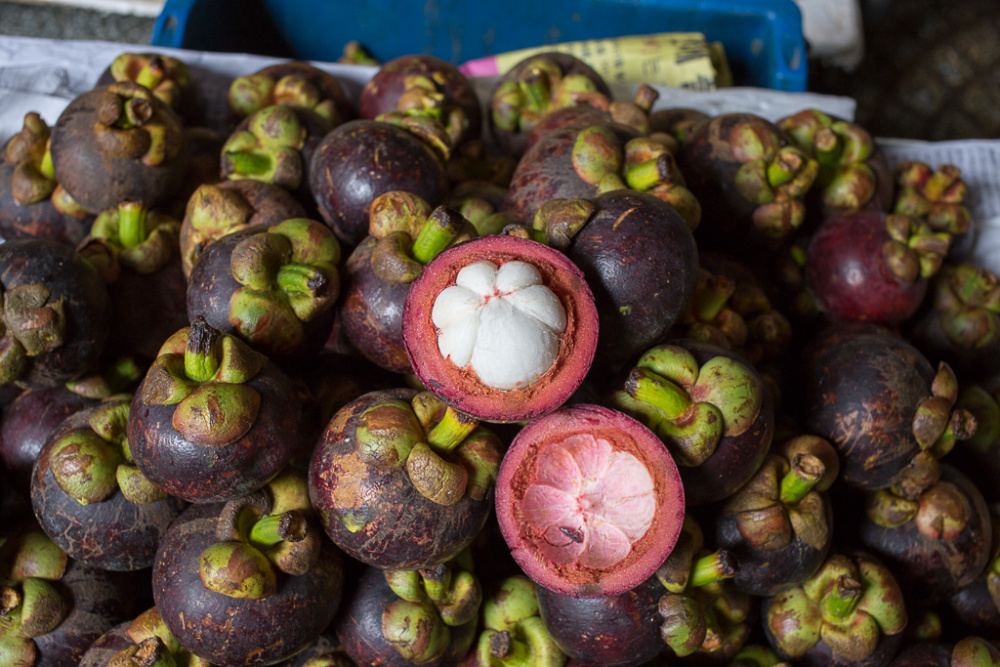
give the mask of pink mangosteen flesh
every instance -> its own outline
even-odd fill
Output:
[[[685,512],[684,491],[676,464],[660,440],[644,425],[622,413],[596,405],[579,404],[565,407],[529,423],[519,432],[501,463],[496,490],[496,511],[501,531],[518,565],[538,584],[550,590],[575,597],[602,597],[624,593],[653,575],[672,550],[680,534]]]

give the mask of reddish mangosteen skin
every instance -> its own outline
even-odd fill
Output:
[[[66,572],[59,581],[50,582],[71,605],[71,611],[55,630],[34,639],[39,656],[32,667],[77,667],[82,657],[92,644],[115,625],[137,614],[149,596],[140,592],[148,583],[141,585],[137,577],[123,577],[121,573],[111,573],[70,559]]]
[[[25,390],[4,410],[0,423],[0,457],[3,463],[3,475],[11,488],[26,498],[30,498],[31,474],[35,461],[48,439],[65,420],[75,413],[93,405],[94,401],[79,395],[62,386]]]
[[[930,389],[935,373],[930,363],[918,350],[901,338],[870,328],[847,327],[845,336],[838,334],[839,326],[822,335],[820,343],[805,360],[805,378],[803,382],[803,422],[808,431],[827,439],[837,448],[841,459],[840,479],[852,487],[873,490],[887,488],[899,481],[902,471],[920,449],[912,432],[912,423],[919,402],[931,395]]]
[[[566,253],[583,272],[593,292],[600,319],[600,337],[598,342],[597,365],[607,368],[619,368],[623,362],[648,348],[665,336],[694,296],[699,272],[699,257],[694,238],[684,220],[673,207],[652,195],[633,191],[614,191],[593,198],[596,211],[581,231],[575,235]]]
[[[410,401],[417,392],[408,388],[367,393],[341,408],[333,417],[318,442],[309,467],[309,490],[312,503],[327,534],[338,547],[357,560],[380,569],[407,570],[431,567],[451,559],[471,543],[485,524],[492,507],[492,493],[479,502],[466,495],[457,503],[447,506],[436,504],[421,495],[411,484],[405,470],[382,470],[363,461],[358,454],[355,436],[359,416],[367,409],[389,400]],[[348,513],[367,522],[364,528],[353,532],[344,526],[343,517]]]
[[[260,181],[248,179],[233,181],[222,181],[214,184],[221,189],[237,192],[253,211],[245,223],[246,227],[263,226],[267,228],[274,226],[288,219],[308,217],[306,209],[292,194],[282,187]],[[193,225],[185,214],[180,231],[180,245],[182,256],[190,252],[200,255],[214,240],[198,242],[194,240]],[[189,210],[194,199],[188,199]]]
[[[354,250],[346,262],[344,295],[338,305],[341,325],[351,344],[367,359],[384,369],[398,373],[409,373],[411,368],[403,337],[403,313],[411,283],[388,283],[377,277],[372,268],[372,256],[378,240],[368,235]]]
[[[822,310],[835,320],[874,322],[888,326],[899,325],[916,313],[927,291],[927,280],[919,277],[909,286],[892,277],[883,260],[882,246],[891,239],[885,226],[886,214],[876,211],[857,211],[827,219],[813,234],[807,247],[806,274],[807,286]]]
[[[384,608],[389,604],[400,599],[389,586],[382,570],[368,566],[362,574],[357,588],[339,613],[333,627],[346,652],[357,664],[384,667],[408,667],[416,663],[402,657],[382,636],[382,616]],[[419,664],[429,667],[443,667],[454,664],[461,657],[453,646],[438,659]],[[453,634],[460,628],[450,628]]]
[[[591,125],[570,124],[550,131],[541,136],[519,161],[512,176],[505,204],[505,209],[513,222],[531,226],[536,212],[548,200],[564,198],[582,198],[589,199],[597,195],[597,187],[582,180],[575,171],[572,162],[572,151],[579,133]],[[623,145],[632,139],[641,136],[635,129],[613,122],[606,121],[593,124],[605,127],[613,131]]]
[[[510,422],[525,421],[552,411],[567,401],[582,382],[592,364],[598,341],[599,320],[592,293],[581,271],[561,253],[541,243],[511,236],[495,235],[450,247],[438,255],[412,284],[403,313],[403,334],[408,356],[414,372],[428,389],[455,409],[491,422]],[[436,328],[431,320],[432,304],[443,289],[454,284],[458,271],[479,259],[499,264],[516,260],[532,263],[541,273],[543,283],[560,296],[567,318],[567,324],[558,356],[551,369],[532,385],[522,389],[506,391],[492,389],[483,385],[473,373],[457,367],[439,353]]]
[[[30,204],[22,204],[14,199],[11,188],[11,181],[16,165],[0,164],[0,238],[7,240],[34,238],[43,238],[75,247],[87,236],[94,219],[94,215],[84,214],[80,217],[61,213],[55,208],[49,197]]]
[[[31,358],[27,373],[17,382],[26,387],[54,386],[76,378],[97,364],[106,346],[111,326],[110,302],[107,289],[96,270],[78,253],[71,247],[52,241],[40,239],[10,240],[0,245],[0,283],[5,291],[22,284],[44,283],[50,291],[49,303],[64,298],[67,326],[67,341],[52,351]]]
[[[699,125],[682,144],[676,156],[677,163],[684,176],[687,188],[694,194],[702,208],[702,219],[695,236],[701,250],[727,250],[745,252],[748,245],[759,248],[774,245],[755,230],[751,218],[755,206],[737,191],[734,178],[742,164],[733,154],[728,137],[734,127],[741,123],[748,122],[776,135],[780,146],[792,145],[791,138],[771,122],[747,112],[717,115]]]
[[[209,503],[236,499],[259,489],[278,473],[289,460],[297,444],[301,410],[301,404],[291,380],[274,363],[269,363],[246,384],[258,392],[261,399],[259,412],[255,423],[245,435],[233,443],[217,447],[199,445],[186,440],[171,424],[176,405],[147,405],[143,402],[141,385],[134,395],[130,410],[128,440],[135,463],[149,480],[169,494],[193,503]]]
[[[540,616],[560,649],[569,657],[584,664],[593,664],[608,667],[631,667],[653,659],[667,651],[660,634],[660,626],[663,620],[658,611],[658,600],[666,592],[655,577],[651,577],[637,587],[617,595],[595,598],[576,598],[551,591],[541,586],[537,587]]]
[[[564,76],[574,74],[581,74],[587,77],[595,84],[598,91],[611,99],[612,94],[606,81],[591,67],[581,60],[572,55],[553,51],[535,55],[523,60],[502,76],[495,86],[490,96],[490,101],[494,97],[499,86],[506,81],[516,81],[521,74],[526,68],[529,62],[537,57],[542,56],[554,61],[561,69]],[[497,145],[505,155],[520,156],[527,151],[526,145],[528,134],[521,132],[512,132],[499,129],[493,123],[492,113],[487,111],[488,126],[489,132]],[[488,109],[491,104],[487,103]]]
[[[745,432],[734,436],[722,436],[714,453],[696,467],[678,466],[684,485],[687,504],[691,506],[704,505],[722,500],[730,496],[753,476],[763,463],[773,438],[775,426],[775,408],[773,396],[753,366],[737,353],[710,343],[689,339],[668,341],[683,347],[693,354],[700,367],[713,358],[721,356],[739,361],[756,374],[763,392],[761,407],[757,418]]]
[[[866,516],[860,517],[858,530],[861,543],[885,561],[905,590],[919,590],[927,600],[940,600],[973,583],[982,572],[990,556],[991,522],[987,505],[982,495],[968,477],[952,466],[941,463],[942,481],[954,485],[967,500],[969,513],[969,523],[954,540],[933,540],[919,531],[914,520],[892,529],[877,525]]]
[[[105,155],[96,140],[93,129],[97,123],[97,107],[108,87],[98,87],[80,95],[69,103],[51,130],[50,149],[54,170],[59,181],[83,209],[95,215],[107,209],[114,208],[123,200],[141,201],[150,208],[155,208],[164,203],[177,191],[183,180],[187,164],[187,147],[183,145],[175,158],[160,165],[150,166],[137,159],[118,158]],[[182,124],[175,112],[154,97],[152,104],[164,120],[179,131]]]
[[[688,485],[681,485],[677,473],[679,469],[659,439],[639,422],[622,413],[596,405],[578,404],[563,408],[529,424],[516,436],[502,462],[497,478],[496,511],[499,526],[513,557],[523,571],[539,585],[561,594],[584,598],[598,598],[616,595],[635,587],[652,574],[674,548],[681,531]],[[652,476],[663,475],[653,486],[660,496],[655,517],[645,534],[632,545],[632,552],[620,562],[604,570],[562,567],[549,560],[535,545],[545,539],[536,529],[530,531],[519,507],[527,489],[535,481],[534,462],[544,446],[578,433],[588,433],[613,442],[617,450],[628,452],[644,463]]]
[[[94,405],[71,416],[55,431],[39,454],[32,472],[31,493],[32,507],[41,527],[52,540],[71,557],[93,567],[113,571],[136,571],[151,567],[158,546],[172,521],[178,516],[187,504],[171,496],[151,503],[135,503],[128,500],[118,488],[108,499],[83,505],[62,490],[50,469],[52,445],[59,439],[76,430],[90,430],[89,418],[99,406]]]
[[[129,354],[149,362],[155,359],[161,346],[173,333],[189,324],[186,307],[188,281],[184,275],[179,254],[174,251],[168,263],[152,274],[142,274],[122,265],[120,276],[116,282],[108,286],[112,307],[113,326],[109,346],[121,354]]]
[[[732,582],[737,589],[750,595],[761,596],[772,596],[786,589],[803,583],[819,569],[829,552],[832,542],[833,534],[831,528],[830,537],[821,550],[806,543],[793,531],[791,542],[781,550],[767,551],[755,547],[740,535],[735,515],[720,511],[714,522],[717,546],[734,554],[739,565]],[[825,494],[821,494],[827,525],[833,526],[833,514],[830,501]]]
[[[344,244],[354,247],[368,235],[370,205],[374,199],[388,191],[401,190],[416,194],[433,207],[441,204],[448,191],[448,181],[444,166],[428,145],[407,131],[390,124],[372,120],[354,120],[339,126],[325,136],[316,149],[309,168],[311,189],[321,216]]]
[[[278,583],[276,594],[260,600],[241,600],[210,591],[202,585],[199,569],[200,554],[216,541],[216,531],[222,504],[192,505],[176,520],[161,545],[152,569],[152,590],[156,606],[171,632],[183,646],[193,653],[217,664],[250,666],[271,665],[292,656],[319,636],[333,620],[341,601],[344,578],[340,555],[330,543],[324,540],[318,561],[305,575],[293,576],[277,571]]]
[[[243,286],[232,277],[231,264],[232,253],[239,243],[250,236],[268,231],[262,226],[241,229],[226,235],[210,245],[200,256],[187,282],[186,305],[188,320],[192,321],[199,315],[203,316],[211,327],[241,338],[255,349],[282,365],[298,363],[310,359],[323,348],[332,330],[335,316],[335,309],[331,308],[303,324],[303,337],[299,345],[292,350],[284,349],[282,345],[273,345],[261,338],[248,340],[235,328],[230,319],[230,304],[233,294]]]
[[[359,118],[375,120],[381,114],[398,110],[399,99],[406,89],[405,85],[407,77],[422,76],[432,79],[439,87],[438,91],[443,94],[445,105],[461,107],[469,121],[469,128],[461,135],[460,142],[480,137],[482,126],[482,111],[478,95],[468,78],[453,65],[439,58],[424,54],[402,56],[384,63],[362,89],[358,100]]]

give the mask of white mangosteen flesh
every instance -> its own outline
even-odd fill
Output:
[[[653,479],[645,465],[631,453],[615,450],[609,442],[589,434],[575,434],[558,443],[549,444],[537,457],[534,481],[526,491],[522,504],[523,518],[545,537],[539,549],[556,564],[576,565],[597,569],[613,566],[628,556],[634,543],[644,535],[653,523],[657,503]]]
[[[485,386],[504,391],[522,389],[536,382],[555,362],[559,353],[560,337],[567,325],[566,311],[555,293],[544,284],[540,272],[532,264],[514,260],[498,266],[491,261],[478,261],[460,269],[455,284],[444,289],[435,299],[431,314],[432,323],[439,330],[438,347],[440,354],[460,368],[471,370]]]

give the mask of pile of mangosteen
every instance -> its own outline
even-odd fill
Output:
[[[0,664],[21,667],[441,666],[518,667],[681,665],[1000,665],[1000,287],[996,275],[962,259],[976,230],[958,168],[911,162],[891,167],[875,138],[859,125],[810,108],[775,122],[744,112],[717,116],[661,105],[649,85],[623,100],[585,63],[556,52],[529,57],[500,79],[486,100],[456,68],[431,56],[407,56],[382,64],[354,101],[335,77],[304,62],[288,62],[234,79],[226,128],[203,127],[197,75],[173,56],[125,53],[55,120],[32,113],[5,146],[0,173],[0,510]]]

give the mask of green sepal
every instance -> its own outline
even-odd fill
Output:
[[[201,553],[199,561],[199,569],[202,585],[208,590],[237,599],[258,600],[269,597],[277,591],[277,579],[274,570],[266,556],[253,546],[240,542],[215,542]]]
[[[111,496],[118,489],[115,471],[122,458],[118,452],[90,429],[79,429],[66,434],[54,443],[49,452],[49,467],[58,485],[64,492],[82,505],[99,502]]]
[[[258,415],[261,400],[260,395],[253,387],[243,384],[232,384],[210,381],[199,386],[177,405],[172,417],[172,425],[182,437],[194,444],[211,447],[228,445],[242,438],[253,426]]]
[[[355,436],[359,456],[369,464],[382,468],[403,468],[414,446],[423,441],[424,435],[423,429],[415,413],[407,402],[400,400],[389,400],[367,408],[358,418]]]

